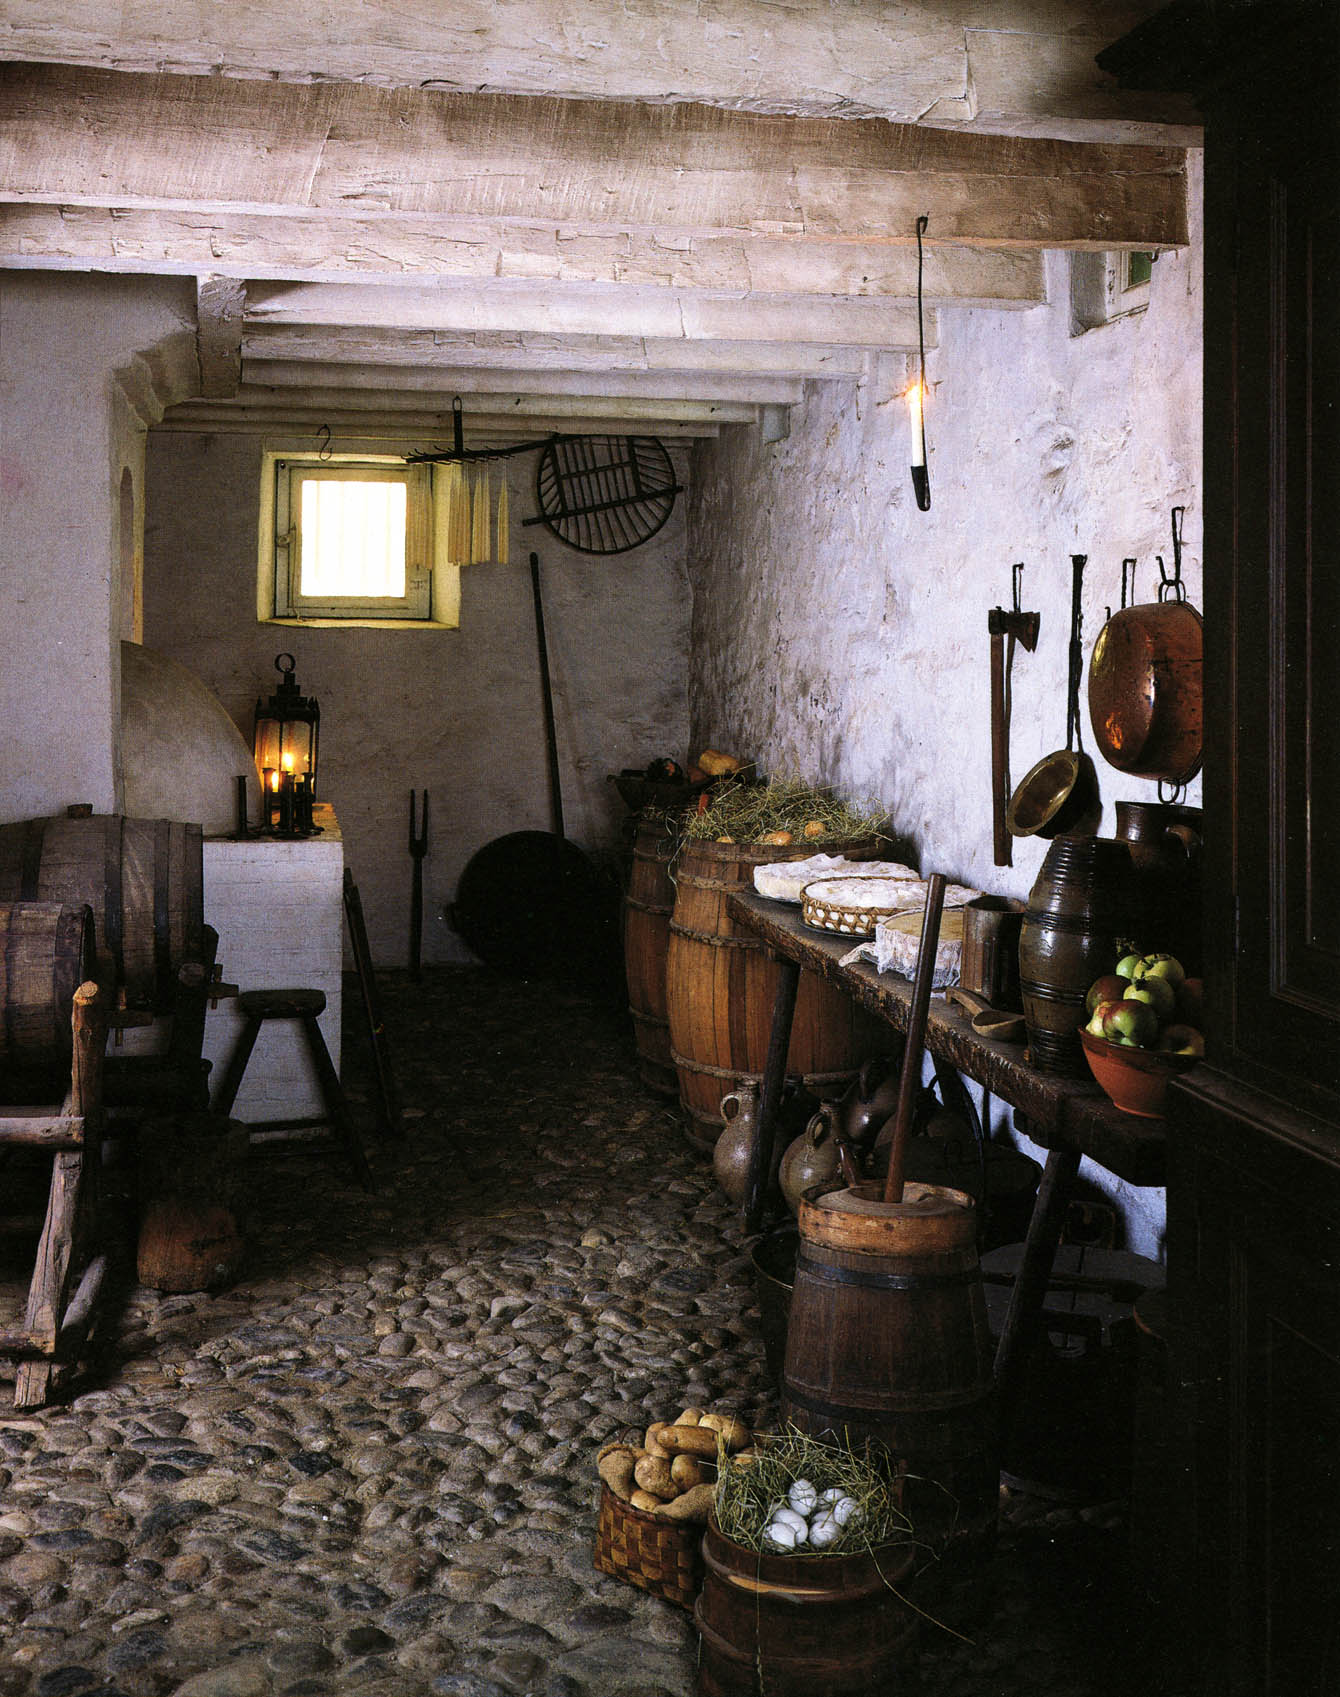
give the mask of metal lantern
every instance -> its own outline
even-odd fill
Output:
[[[317,699],[301,695],[295,676],[296,663],[292,654],[280,653],[274,662],[281,675],[280,685],[267,702],[256,701],[253,744],[255,762],[261,778],[263,799],[262,822],[264,829],[284,835],[307,834],[314,831],[313,808],[317,770],[320,711]]]

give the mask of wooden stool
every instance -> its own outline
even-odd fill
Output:
[[[214,1112],[226,1116],[231,1112],[262,1023],[268,1019],[295,1019],[300,1021],[315,1070],[326,1112],[316,1118],[253,1122],[248,1125],[251,1133],[296,1131],[329,1125],[339,1137],[362,1185],[371,1192],[376,1186],[350,1115],[346,1099],[317,1021],[326,1006],[325,993],[312,989],[275,989],[241,992],[236,1001],[245,1022],[235,1050],[231,1056],[212,1105]]]

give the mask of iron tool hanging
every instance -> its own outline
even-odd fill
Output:
[[[668,519],[680,490],[668,452],[659,440],[652,437],[580,436],[556,438],[544,447],[537,469],[536,490],[539,514],[524,521],[525,526],[544,523],[558,539],[583,552],[606,555],[628,551],[654,536]]]

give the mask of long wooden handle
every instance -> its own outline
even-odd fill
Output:
[[[1005,688],[1004,637],[994,633],[991,637],[991,761],[993,842],[994,862],[999,867],[1012,865],[1012,844],[1006,823],[1008,767],[1008,726],[1006,721]]]
[[[903,1171],[916,1094],[920,1086],[921,1066],[946,882],[944,874],[934,873],[929,879],[917,967],[903,1059],[899,1093],[883,1200],[887,1203],[901,1203],[904,1189]]]

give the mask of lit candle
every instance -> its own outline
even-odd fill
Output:
[[[911,433],[911,458],[910,463],[912,467],[925,467],[925,445],[923,399],[923,388],[920,380],[916,380],[905,390],[908,402]]]

